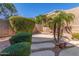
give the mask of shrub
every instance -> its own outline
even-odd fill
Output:
[[[1,53],[4,53],[4,54],[1,54],[1,56],[29,56],[31,52],[31,46],[30,43],[27,43],[27,42],[16,43],[17,44],[11,45],[10,47],[4,49]],[[5,53],[7,53],[5,54]]]
[[[20,32],[18,31],[23,32],[32,32],[34,28],[35,24],[35,21],[34,20],[30,18],[26,18],[19,16],[11,16],[9,19],[10,24],[12,28],[13,28],[15,32]]]
[[[33,34],[24,32],[20,32],[10,38],[9,40],[11,44],[13,44],[21,42],[27,42],[31,43],[32,41],[32,35]]]
[[[72,35],[72,39],[75,39],[73,38],[78,39],[79,39],[79,33],[73,33]]]

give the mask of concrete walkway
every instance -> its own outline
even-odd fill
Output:
[[[71,48],[61,51],[60,56],[79,56],[79,47],[75,47]]]
[[[32,49],[32,53],[31,53],[31,56],[54,56],[54,53],[52,52],[52,50],[51,50],[54,45],[53,43],[53,40],[52,40],[53,37],[52,35],[43,35],[43,34],[37,34],[32,36],[32,46],[31,49]],[[69,43],[76,45],[76,47],[71,48],[61,51],[60,56],[79,56],[79,48],[78,47],[79,47],[78,43],[79,44],[79,41],[69,41]],[[2,38],[2,39],[0,39],[0,51],[2,51],[3,49],[7,47],[10,46],[10,44],[8,40],[11,37]],[[77,44],[77,45],[76,44]],[[35,50],[36,50],[36,51]]]

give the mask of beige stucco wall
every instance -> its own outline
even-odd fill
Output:
[[[12,35],[13,33],[13,32],[9,26],[9,25],[8,21],[0,20],[0,37]]]
[[[78,33],[79,33],[79,14],[78,10],[79,12],[79,7],[75,7],[77,8],[71,8],[73,9],[66,10],[66,12],[73,13],[75,16],[74,20],[71,24],[72,26],[72,32],[75,33],[73,32]]]

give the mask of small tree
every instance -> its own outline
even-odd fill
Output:
[[[52,29],[54,36],[55,45],[54,50],[56,56],[58,56],[61,49],[60,50],[60,46],[61,42],[60,41],[63,35],[63,31],[65,30],[69,33],[71,33],[71,29],[70,25],[71,21],[75,20],[74,19],[74,15],[71,13],[67,13],[63,11],[57,11],[52,15],[54,16],[50,16],[49,19],[48,24],[51,29]],[[62,45],[63,45],[63,44],[62,43]]]
[[[42,24],[43,26],[47,26],[47,16],[45,15],[38,15],[40,16],[36,16],[35,20],[37,24]]]

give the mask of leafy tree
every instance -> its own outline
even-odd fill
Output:
[[[47,26],[47,16],[45,15],[38,15],[40,16],[36,16],[35,20],[37,24],[42,24],[43,26]]]
[[[10,16],[14,16],[17,15],[17,11],[14,5],[15,4],[9,3],[1,3],[0,6],[0,15],[4,16],[5,19],[6,17],[6,19],[10,17]]]

